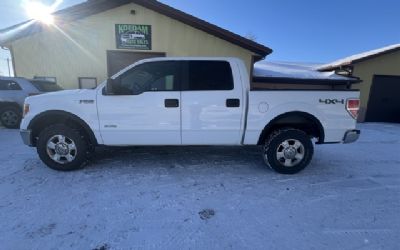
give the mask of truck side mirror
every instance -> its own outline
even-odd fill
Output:
[[[116,95],[118,91],[118,80],[110,78],[108,78],[106,84],[106,86],[104,90],[104,94],[107,95]]]

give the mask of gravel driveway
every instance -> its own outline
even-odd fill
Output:
[[[400,249],[400,125],[388,124],[361,124],[362,136],[358,143],[347,145],[317,145],[314,160],[306,170],[294,176],[279,175],[264,167],[258,147],[140,147],[120,149],[98,149],[94,162],[81,171],[66,173],[50,170],[41,163],[34,149],[23,146],[17,130],[0,129],[0,249],[208,249]]]

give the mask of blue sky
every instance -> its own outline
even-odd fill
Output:
[[[251,34],[256,37],[256,41],[273,49],[274,53],[266,60],[283,61],[310,62],[328,62],[357,53],[400,42],[400,17],[399,13],[400,7],[400,0],[338,0],[334,1],[314,0],[250,0],[246,1],[218,0],[163,0],[160,1],[241,35]],[[4,28],[27,19],[21,4],[22,0],[0,0],[0,28]],[[63,8],[81,2],[83,0],[65,0],[59,8]],[[0,71],[4,72],[6,55],[3,51],[0,55]],[[41,0],[46,3],[51,3],[55,0]]]

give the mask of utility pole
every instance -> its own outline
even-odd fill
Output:
[[[10,58],[7,57],[7,61],[8,71],[9,77],[11,77],[10,64]]]

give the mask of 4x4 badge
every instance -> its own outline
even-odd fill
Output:
[[[345,104],[345,100],[343,99],[319,99],[320,104],[321,103],[328,104]]]

